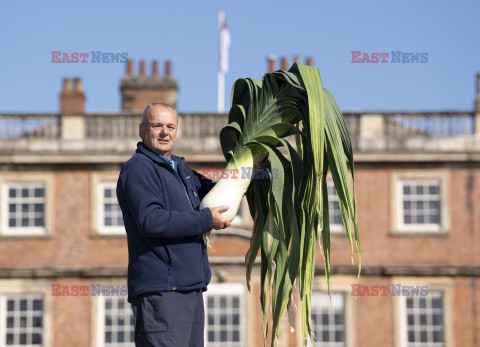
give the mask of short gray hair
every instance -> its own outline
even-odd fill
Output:
[[[146,126],[147,120],[148,115],[151,108],[155,106],[159,106],[164,108],[168,108],[173,110],[177,116],[177,124],[178,122],[178,114],[174,107],[166,103],[160,102],[153,102],[155,103],[150,103],[145,109],[142,115],[141,121],[141,125]]]

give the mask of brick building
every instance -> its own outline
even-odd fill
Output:
[[[355,150],[358,218],[362,249],[362,276],[357,284],[356,269],[350,262],[350,248],[344,233],[334,191],[330,185],[332,233],[332,303],[328,301],[319,251],[312,307],[315,330],[321,346],[479,346],[480,340],[480,91],[473,112],[408,112],[344,113]],[[115,194],[115,184],[121,166],[132,154],[136,146],[141,111],[152,100],[176,104],[178,86],[167,61],[164,75],[160,76],[157,62],[153,62],[151,75],[147,77],[145,62],[140,63],[140,73],[134,76],[133,63],[129,61],[126,74],[121,82],[122,111],[109,114],[87,113],[84,108],[85,96],[80,79],[65,79],[60,96],[60,114],[0,114],[0,345],[58,346],[128,346],[132,335],[131,310],[125,298],[127,254],[126,238]],[[249,245],[252,222],[244,202],[232,227],[217,233],[210,256],[213,278],[205,297],[206,313],[206,340],[208,346],[263,346],[259,298],[259,268],[254,268],[253,295],[246,291],[244,257]],[[226,114],[180,114],[179,133],[174,153],[185,157],[190,166],[199,171],[205,166],[219,168],[225,165],[218,138],[219,131],[227,122]],[[280,331],[279,346],[298,346],[285,321]]]

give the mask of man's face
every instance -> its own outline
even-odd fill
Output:
[[[170,158],[176,140],[177,132],[177,116],[174,110],[167,107],[157,106],[153,106],[149,111],[146,124],[145,125],[141,124],[139,131],[142,142],[150,149],[156,153],[168,158]]]

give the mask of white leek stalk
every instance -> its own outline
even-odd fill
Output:
[[[235,217],[239,208],[241,201],[249,186],[254,175],[254,169],[257,169],[262,161],[266,158],[266,151],[252,149],[245,147],[236,154],[229,162],[222,177],[202,200],[200,205],[200,209],[217,207],[224,205],[229,206],[229,210],[221,213],[230,223]],[[210,238],[211,232],[204,233],[204,238],[210,246]]]

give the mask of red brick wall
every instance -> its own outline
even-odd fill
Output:
[[[360,296],[353,300],[355,316],[354,322],[355,322],[354,332],[355,338],[355,346],[361,347],[376,346],[393,346],[394,337],[393,330],[394,326],[393,319],[393,313],[392,298],[389,296]],[[384,286],[390,286],[391,279],[373,276],[371,277],[362,277],[361,284],[371,286],[375,285]],[[350,293],[345,294],[350,296]]]
[[[478,265],[480,250],[480,169],[476,168],[469,170],[457,167],[450,169],[450,198],[451,232],[445,236],[390,235],[390,168],[370,168],[358,166],[356,173],[358,208],[358,219],[361,238],[363,265]],[[126,238],[122,236],[108,237],[91,237],[91,173],[87,170],[57,170],[55,174],[55,232],[51,238],[4,238],[0,244],[0,263],[3,268],[38,268],[49,267],[85,269],[89,267],[112,266],[127,266]],[[359,297],[355,302],[355,326],[356,346],[393,346],[393,310],[391,297]],[[454,279],[454,296],[453,315],[455,344],[459,346],[473,346],[475,341],[480,344],[480,279],[459,277]],[[59,297],[54,299],[54,346],[90,345],[90,297]],[[215,238],[214,251],[210,251],[210,256],[244,256],[250,241],[237,237],[222,237]],[[346,236],[332,236],[332,265],[350,264],[350,249]],[[258,283],[253,286],[255,297],[255,314],[247,318],[254,319],[259,332],[255,339],[257,345],[263,345]],[[361,283],[369,285],[390,285],[389,277],[361,276]],[[73,284],[91,285],[92,279],[55,279],[51,281]],[[318,252],[317,257],[319,264],[323,263]]]
[[[83,114],[84,112],[85,95],[82,93],[73,92],[69,93],[60,93],[60,113],[65,115],[70,114]]]
[[[393,235],[389,232],[391,228],[390,217],[390,204],[392,203],[390,195],[390,169],[365,169],[359,168],[356,172],[356,191],[358,210],[358,222],[362,254],[362,265],[479,265],[480,243],[480,169],[472,169],[470,174],[466,169],[456,168],[450,170],[450,199],[449,203],[451,231],[446,235]],[[350,264],[350,249],[346,236],[342,235],[332,235],[332,249],[331,253],[332,265]],[[319,262],[323,262],[318,254],[317,258]]]
[[[92,332],[91,307],[91,298],[90,291],[88,296],[55,296],[53,302],[53,347],[83,346],[90,346],[90,341]],[[51,281],[56,283],[71,287],[72,285],[85,286],[91,286],[91,280],[87,279],[58,278]]]
[[[358,220],[362,252],[362,265],[478,265],[480,250],[480,169],[472,170],[471,174],[463,169],[454,169],[450,171],[451,187],[450,213],[451,217],[451,232],[445,236],[413,235],[390,235],[390,172],[386,169],[357,169],[357,176]],[[91,236],[91,192],[89,171],[63,171],[55,171],[55,231],[51,238],[4,238],[0,244],[0,262],[3,267],[78,267],[108,265],[126,265],[127,257],[126,239],[124,236],[100,237]],[[243,256],[249,246],[249,241],[238,237],[215,237],[213,256]],[[350,265],[350,246],[345,235],[332,235],[331,265]],[[324,263],[318,251],[317,258],[319,264]]]
[[[3,268],[40,268],[47,267],[70,268],[78,268],[82,269],[90,267],[111,266],[127,266],[127,253],[126,236],[102,237],[91,236],[91,219],[90,215],[91,205],[90,171],[55,171],[55,211],[54,232],[52,236],[47,238],[21,237],[23,238],[4,238],[0,244],[0,263]]]

